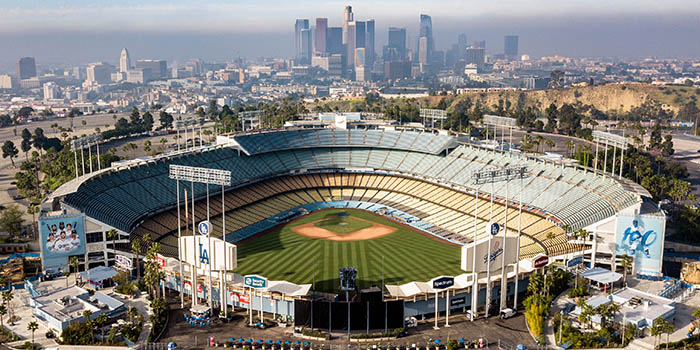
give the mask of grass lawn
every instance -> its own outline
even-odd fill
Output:
[[[371,227],[372,223],[367,221],[359,220],[351,216],[340,216],[334,214],[330,215],[327,215],[326,218],[321,221],[315,223],[314,226],[338,233],[343,234],[354,232],[366,228]],[[289,227],[297,226],[293,225]]]
[[[265,235],[248,241],[238,245],[238,268],[234,271],[240,274],[259,274],[271,280],[285,280],[295,283],[313,283],[315,270],[316,291],[338,292],[338,269],[343,266],[355,266],[358,270],[357,284],[361,289],[374,284],[381,285],[382,273],[382,260],[384,260],[384,275],[386,284],[399,284],[414,281],[425,281],[440,275],[460,275],[460,248],[432,239],[377,215],[365,211],[353,209],[333,209],[315,212]],[[291,227],[327,218],[349,219],[356,217],[394,227],[398,230],[384,237],[363,241],[334,241],[311,239],[292,232]],[[334,215],[343,212],[350,213],[351,217],[338,217]],[[368,224],[359,220],[353,221]]]

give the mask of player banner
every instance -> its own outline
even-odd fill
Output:
[[[85,254],[86,249],[84,225],[84,217],[81,215],[63,215],[61,216],[44,216],[39,218],[41,249],[44,259],[65,257]]]
[[[616,245],[616,253],[619,257],[625,255],[633,257],[635,272],[640,274],[656,276],[661,275],[663,245],[665,234],[665,226],[666,218],[663,216],[639,215],[617,215],[617,222]]]

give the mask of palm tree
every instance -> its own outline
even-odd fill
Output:
[[[35,321],[30,321],[27,326],[27,330],[31,331],[32,335],[32,344],[34,344],[34,333],[38,328],[38,323]]]
[[[7,290],[2,293],[3,306],[4,304],[7,308],[9,314],[10,320],[10,324],[12,324],[13,316],[13,310],[11,301],[13,300],[14,296],[11,291],[12,290]]]
[[[666,333],[666,350],[668,350],[669,346],[670,339],[670,334],[674,332],[675,328],[673,324],[664,319],[663,321],[662,328],[664,333]]]
[[[138,316],[138,311],[135,306],[134,308],[133,306],[127,310],[127,316],[129,319],[129,321],[133,322]]]
[[[93,312],[89,310],[85,310],[83,313],[83,317],[86,319],[86,323],[91,332],[91,338],[93,345],[94,343],[94,321],[90,319],[93,313]]]
[[[79,262],[77,257],[76,256],[72,256],[70,259],[70,265],[73,266],[73,267],[75,271],[75,283],[77,286],[78,282],[78,270]]]
[[[104,342],[104,337],[105,339],[104,332],[104,325],[108,322],[108,318],[106,314],[103,313],[99,315],[98,316],[95,320],[96,323],[98,327],[100,327],[102,337],[101,335],[101,338],[102,342]]]
[[[663,331],[663,322],[664,322],[663,318],[659,317],[654,320],[652,326],[650,330],[650,334],[654,336],[654,349],[656,349],[658,338],[661,335]]]
[[[141,241],[137,236],[132,242],[131,247],[132,253],[136,256],[137,272],[137,280],[140,280],[140,254],[142,253],[143,249],[142,244],[141,246]]]
[[[117,231],[114,229],[110,229],[107,233],[107,235],[108,239],[112,240],[113,246],[113,254],[116,261],[116,251],[115,240],[118,235]]]
[[[7,313],[7,309],[5,305],[0,305],[0,327],[4,327],[3,320],[4,315],[8,314]]]
[[[624,254],[621,258],[621,265],[623,268],[623,285],[626,286],[626,276],[629,269],[631,268],[632,264],[632,258],[628,255]]]

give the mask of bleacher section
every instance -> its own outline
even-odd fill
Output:
[[[495,196],[494,217],[503,216],[503,199],[507,193],[512,202],[521,198],[529,218],[523,224],[530,241],[524,240],[523,249],[532,252],[547,250],[552,254],[576,248],[567,243],[559,227],[566,224],[575,229],[600,221],[640,201],[639,195],[625,189],[618,181],[580,170],[539,162],[516,155],[512,155],[461,145],[446,154],[440,153],[452,138],[442,135],[376,130],[361,130],[307,129],[245,135],[235,137],[252,155],[245,155],[232,148],[220,148],[151,162],[128,169],[103,173],[84,181],[75,192],[65,196],[65,203],[96,219],[126,232],[151,232],[159,236],[173,231],[177,226],[172,212],[176,196],[176,183],[168,178],[168,164],[177,164],[231,170],[233,184],[226,196],[226,210],[232,218],[227,223],[227,231],[234,232],[300,205],[333,201],[353,201],[382,204],[418,218],[432,226],[424,229],[460,243],[473,239],[474,197],[468,192],[477,188],[484,203],[479,204],[477,226],[484,225],[490,213],[488,202],[491,184],[473,185],[470,177],[474,171],[519,164],[528,166],[531,176],[521,180],[513,180],[493,186]],[[203,198],[206,188],[201,184],[180,183],[182,200],[186,188],[190,197]],[[353,177],[336,173],[345,169],[363,173]],[[548,231],[555,233],[557,238],[552,243],[546,239]],[[195,216],[201,220],[204,210],[197,205]],[[293,173],[320,172],[324,174],[289,176]],[[219,193],[220,187],[210,186],[211,194]],[[510,208],[508,218],[515,218],[516,209]],[[217,208],[217,196],[212,196],[212,208]],[[238,211],[254,205],[254,210]]]
[[[226,235],[230,241],[239,241],[279,224],[274,218],[283,213],[300,208],[310,211],[321,208],[336,207],[352,207],[380,212],[384,215],[394,216],[395,220],[404,222],[419,229],[455,242],[465,243],[486,237],[486,225],[489,220],[491,207],[488,198],[480,198],[476,208],[473,196],[451,189],[409,178],[395,176],[360,173],[321,173],[278,177],[228,192],[225,197]],[[528,212],[523,212],[521,220],[521,254],[526,258],[543,252],[553,256],[575,251],[578,247],[567,242],[562,230],[550,221]],[[170,211],[155,216],[134,231],[137,236],[148,234],[160,241],[166,254],[176,254],[177,213]],[[210,198],[211,218],[215,234],[222,231],[221,205],[219,195]],[[517,209],[512,202],[508,212],[508,235],[516,235],[518,230]],[[505,223],[504,207],[494,204],[492,221]],[[205,203],[199,202],[195,210],[195,223],[206,218]],[[182,231],[189,230],[182,217]],[[546,239],[550,231],[555,234],[555,239]],[[474,219],[474,210],[478,209],[476,223]]]
[[[447,148],[456,146],[455,138],[445,135],[425,132],[419,133],[411,131],[393,131],[358,129],[296,129],[294,130],[269,131],[235,136],[234,140],[250,155],[261,153],[285,150],[293,148],[312,147],[312,148],[342,146],[399,149],[425,153],[438,154]]]

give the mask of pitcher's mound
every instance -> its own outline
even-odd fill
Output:
[[[396,231],[397,228],[377,223],[367,220],[355,217],[352,219],[364,221],[373,225],[372,226],[348,233],[338,233],[316,226],[315,224],[326,219],[318,220],[290,228],[292,231],[298,234],[309,238],[336,241],[356,241],[373,239],[382,237],[390,234]]]

